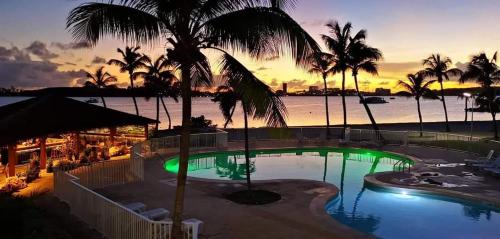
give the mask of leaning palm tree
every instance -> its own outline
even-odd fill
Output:
[[[466,70],[460,78],[460,82],[462,83],[473,80],[480,84],[482,87],[482,91],[483,91],[477,100],[477,103],[482,106],[486,106],[492,117],[492,121],[494,132],[495,139],[498,139],[498,134],[496,118],[496,114],[499,109],[499,105],[496,98],[496,90],[491,86],[495,83],[500,82],[500,70],[497,64],[497,51],[490,60],[485,53],[482,53],[472,57],[471,62],[467,66]]]
[[[188,165],[191,124],[191,90],[196,82],[212,83],[212,77],[210,64],[203,50],[208,49],[221,50],[228,49],[247,54],[256,59],[263,59],[272,56],[290,55],[298,65],[304,66],[308,55],[319,50],[319,47],[312,37],[303,30],[301,26],[288,15],[285,11],[293,6],[294,1],[280,0],[263,1],[259,0],[144,0],[124,0],[117,2],[100,3],[86,3],[72,10],[68,18],[67,24],[76,40],[83,40],[95,45],[103,36],[113,36],[129,42],[152,45],[166,38],[167,55],[169,59],[178,63],[181,71],[182,117],[182,129],[180,147],[180,157],[173,217],[173,238],[182,238],[181,224]]]
[[[332,73],[331,68],[332,70],[334,56],[328,53],[318,52],[317,53],[313,53],[310,57],[311,64],[309,69],[309,73],[313,73],[321,75],[323,80],[324,86],[325,107],[326,113],[326,128],[327,132],[326,133],[327,139],[329,138],[331,133],[330,130],[329,106],[328,103],[328,94],[327,79],[328,75]]]
[[[346,93],[345,84],[346,77],[345,76],[346,71],[349,69],[349,58],[352,54],[353,45],[358,44],[358,42],[363,41],[366,37],[366,30],[361,30],[353,36],[351,36],[352,25],[348,22],[342,28],[338,22],[331,22],[326,25],[329,29],[331,35],[322,35],[322,38],[325,44],[328,49],[332,54],[334,56],[333,61],[334,65],[332,69],[332,73],[342,73],[342,89],[341,93],[342,97],[343,115],[343,137],[345,137],[345,130],[347,127],[347,110],[345,97]]]
[[[134,80],[135,80],[133,76],[135,71],[144,66],[142,63],[143,59],[143,55],[137,52],[141,48],[137,47],[132,48],[127,46],[124,51],[118,47],[117,51],[122,55],[122,60],[116,59],[112,59],[108,61],[108,65],[115,65],[119,67],[121,72],[125,73],[125,72],[129,74],[130,83],[130,87],[133,100],[137,116],[139,114],[139,110],[136,99],[134,93]]]
[[[248,118],[249,116],[255,119],[264,119],[268,127],[286,127],[285,119],[287,114],[286,108],[280,97],[273,92],[272,89],[256,77],[253,74],[234,58],[228,54],[224,54],[221,64],[221,75],[225,80],[226,84],[222,87],[220,87],[213,101],[220,103],[218,104],[224,116],[228,122],[232,121],[232,113],[240,101],[243,113],[244,121],[245,149],[247,190],[251,193],[252,189],[250,173],[250,154],[249,149]]]
[[[104,71],[104,66],[103,66],[99,68],[98,68],[95,73],[86,72],[86,76],[89,80],[84,83],[84,86],[87,87],[102,89],[109,88],[113,88],[117,86],[115,85],[110,83],[114,83],[117,82],[117,77],[113,76],[107,72]],[[101,96],[101,100],[103,104],[104,108],[107,108],[105,100],[103,96]]]
[[[452,62],[450,58],[441,56],[440,54],[434,54],[427,58],[423,60],[423,65],[427,68],[423,71],[426,76],[435,77],[440,85],[441,97],[442,102],[445,115],[446,129],[447,133],[451,131],[448,120],[448,116],[444,93],[443,82],[444,80],[448,80],[454,76],[459,76],[463,73],[460,69],[456,68],[450,68]]]
[[[425,75],[421,72],[415,74],[407,74],[407,81],[399,80],[398,86],[402,87],[405,91],[415,98],[417,105],[420,127],[420,136],[423,137],[423,124],[420,104],[420,100],[423,96],[431,93],[430,86],[438,80],[426,80]]]
[[[175,68],[169,60],[162,55],[154,61],[148,56],[144,55],[142,58],[143,64],[146,71],[142,72],[134,72],[134,78],[140,77],[144,77],[144,86],[151,91],[156,95],[156,122],[155,129],[158,133],[159,126],[160,98],[162,101],[162,103],[166,111],[169,118],[169,127],[171,127],[171,120],[169,116],[168,111],[163,101],[163,96],[172,97],[177,103],[178,99],[177,94],[172,94],[173,90],[172,89],[177,81],[177,77],[175,75]]]
[[[360,71],[364,71],[370,74],[374,75],[378,75],[378,66],[376,62],[382,59],[382,53],[378,49],[367,46],[364,42],[364,39],[359,39],[359,41],[352,43],[351,49],[349,57],[348,64],[353,76],[358,97],[363,105],[372,125],[373,129],[379,134],[379,129],[377,124],[367,103],[364,98],[359,89],[357,77]]]

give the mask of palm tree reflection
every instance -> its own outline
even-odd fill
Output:
[[[364,232],[369,233],[374,233],[377,229],[380,222],[380,218],[372,215],[365,215],[361,213],[356,213],[357,208],[359,203],[366,189],[363,185],[354,202],[352,212],[345,211],[344,198],[344,185],[346,169],[346,165],[348,161],[349,157],[349,153],[343,153],[342,163],[342,167],[340,181],[340,189],[339,196],[340,198],[338,207],[329,213],[334,216],[334,218],[344,224]],[[370,169],[370,173],[375,172],[380,159],[378,156],[374,161]]]
[[[216,170],[216,174],[222,177],[227,178],[233,180],[246,180],[246,164],[243,160],[240,164],[237,159],[237,155],[218,155],[216,159],[216,164],[215,162]],[[250,172],[253,173],[256,171],[255,158],[250,158]]]

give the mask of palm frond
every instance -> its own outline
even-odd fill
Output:
[[[286,127],[286,118],[287,114],[286,107],[279,97],[273,92],[271,88],[257,78],[237,60],[228,54],[223,54],[220,65],[221,65],[221,73],[228,81],[234,90],[240,97],[244,105],[244,109],[249,115],[253,115],[254,119],[264,119],[269,127]]]
[[[296,22],[287,14],[280,9],[274,8],[256,7],[258,8],[248,8],[228,13],[212,19],[206,22],[206,29],[205,33],[209,39],[212,39],[211,44],[215,46],[238,51],[248,53],[253,57],[259,59],[263,59],[270,56],[280,56],[290,54],[298,65],[306,66],[307,57],[314,52],[319,51],[319,47],[312,37]]]
[[[74,39],[78,41],[84,41],[94,45],[102,38],[107,35],[121,39],[128,42],[133,42],[139,44],[151,44],[158,41],[162,34],[161,29],[165,27],[156,16],[149,13],[133,7],[133,5],[120,5],[111,3],[86,3],[79,6],[71,11],[67,19],[67,28],[70,29]]]

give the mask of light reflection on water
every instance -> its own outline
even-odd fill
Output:
[[[336,185],[340,190],[339,196],[328,203],[325,207],[326,212],[337,220],[346,225],[381,238],[498,238],[500,231],[500,213],[491,208],[474,204],[448,200],[444,198],[413,195],[403,190],[392,192],[383,192],[364,187],[363,178],[366,174],[393,170],[393,164],[402,158],[398,156],[375,151],[348,149],[303,149],[301,150],[269,150],[252,152],[251,167],[252,179],[256,180],[271,179],[309,179],[329,182]],[[240,152],[224,152],[208,154],[194,155],[190,161],[189,168],[189,176],[213,179],[245,180],[245,165],[244,155]],[[166,162],[165,169],[175,172],[177,167],[176,160]]]

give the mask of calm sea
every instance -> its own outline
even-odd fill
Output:
[[[325,125],[325,110],[323,97],[298,97],[283,97],[288,111],[288,119],[287,121],[289,126],[300,126]],[[416,102],[413,98],[399,97],[392,99],[388,97],[383,97],[391,103],[386,104],[370,105],[375,118],[378,123],[418,122]],[[193,98],[193,116],[205,115],[205,117],[211,120],[216,124],[222,127],[225,122],[219,110],[218,105],[214,103],[208,98]],[[444,121],[444,116],[441,102],[437,100],[423,100],[421,103],[423,118],[424,122],[431,122]],[[358,104],[358,97],[347,97],[348,122],[352,124],[358,124],[369,123],[369,120],[361,104]],[[446,98],[450,122],[464,120],[464,112],[465,104],[464,99],[450,96]],[[126,98],[118,97],[116,98],[106,98],[107,107],[130,113],[135,113],[132,98]],[[342,124],[342,112],[341,97],[329,97],[330,109],[330,118],[333,124]],[[155,99],[150,99],[149,101],[144,98],[138,98],[140,114],[145,117],[156,118]],[[180,125],[181,119],[181,102],[177,103],[169,98],[166,102],[172,118],[172,125]],[[235,112],[234,123],[228,127],[243,127],[243,119],[240,106]],[[16,102],[28,98],[24,97],[0,97],[0,105],[4,105]],[[475,120],[491,120],[491,116],[487,113],[474,113]],[[160,119],[162,128],[168,127],[168,120],[161,106]],[[255,120],[250,122],[250,127],[257,127],[264,126],[264,121]],[[89,98],[75,98],[75,99],[84,101]]]

